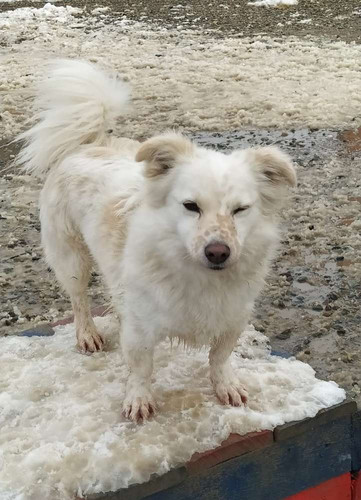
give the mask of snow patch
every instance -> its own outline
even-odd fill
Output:
[[[69,6],[64,7],[52,5],[51,3],[46,3],[43,7],[39,8],[27,7],[19,8],[12,11],[7,11],[0,13],[0,28],[6,28],[21,23],[20,27],[26,29],[26,23],[24,27],[23,22],[33,25],[44,20],[55,20],[60,23],[66,23],[73,15],[81,13],[82,9]]]
[[[319,410],[344,400],[345,392],[332,382],[319,381],[311,367],[297,360],[270,356],[267,338],[250,327],[240,340],[233,354],[233,364],[250,395],[248,408],[223,407],[217,400],[210,383],[206,350],[185,350],[165,342],[156,349],[153,387],[161,409],[153,419],[140,426],[123,419],[121,412],[127,374],[118,341],[119,325],[112,317],[96,318],[96,324],[106,339],[107,351],[89,356],[80,355],[76,350],[74,324],[57,327],[54,337],[9,337],[1,339],[0,363],[2,374],[0,389],[0,496],[2,500],[33,499],[71,500],[75,494],[87,494],[119,489],[148,480],[152,474],[161,474],[188,461],[194,452],[201,452],[216,447],[232,433],[244,434],[263,429],[271,429],[286,422],[314,416]]]
[[[254,0],[256,1],[248,2],[248,5],[257,6],[275,7],[284,6],[291,6],[296,5],[298,4],[298,0]]]

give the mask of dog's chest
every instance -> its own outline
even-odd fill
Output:
[[[240,283],[214,287],[182,286],[178,283],[177,287],[165,288],[151,295],[151,303],[152,315],[159,330],[165,335],[172,337],[178,337],[188,343],[201,345],[208,344],[210,339],[231,331],[242,330],[248,320],[254,299],[254,290],[250,289],[249,285]]]

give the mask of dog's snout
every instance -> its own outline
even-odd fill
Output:
[[[219,265],[225,262],[229,258],[230,254],[230,248],[226,245],[222,243],[210,243],[205,248],[205,254],[208,260],[213,264]]]

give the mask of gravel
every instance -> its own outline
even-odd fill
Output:
[[[165,26],[200,28],[205,31],[212,31],[214,36],[231,35],[241,37],[264,33],[277,37],[288,35],[302,37],[309,36],[326,37],[333,40],[342,40],[348,42],[361,42],[361,9],[359,0],[303,0],[299,0],[298,4],[280,6],[273,8],[252,6],[250,0],[225,0],[221,2],[214,0],[201,1],[195,0],[180,0],[176,2],[169,0],[103,0],[95,3],[84,0],[72,0],[71,2],[65,1],[56,1],[57,6],[71,5],[75,7],[85,8],[90,12],[94,7],[109,8],[115,18],[125,17],[135,20],[145,20]],[[42,6],[45,2],[39,1],[18,1],[10,3],[0,1],[0,9],[13,9],[25,6]]]

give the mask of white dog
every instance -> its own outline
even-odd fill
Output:
[[[209,347],[210,377],[217,395],[222,403],[237,406],[247,401],[247,393],[232,369],[230,356],[238,338],[248,323],[254,302],[262,287],[270,259],[278,239],[277,214],[287,194],[287,187],[296,185],[296,174],[289,157],[273,147],[238,150],[225,154],[199,147],[180,134],[168,133],[150,139],[142,144],[128,139],[117,139],[110,136],[115,120],[123,111],[128,99],[126,84],[106,75],[92,65],[82,61],[58,61],[48,79],[40,87],[36,104],[39,108],[38,123],[19,137],[27,142],[18,159],[28,171],[47,176],[40,200],[42,241],[47,261],[71,299],[75,320],[78,347],[84,352],[102,350],[103,340],[97,331],[91,316],[87,296],[87,287],[93,260],[99,269],[111,293],[114,308],[122,318],[121,347],[130,372],[123,409],[128,418],[135,420],[148,418],[156,409],[151,387],[154,347],[166,337],[177,338],[189,345]]]

